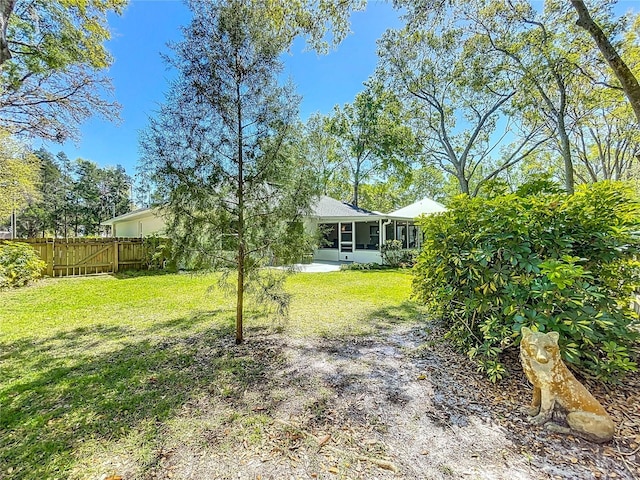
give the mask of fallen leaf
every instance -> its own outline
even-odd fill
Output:
[[[331,434],[328,434],[318,440],[318,447],[320,448],[329,442],[331,438]]]
[[[337,474],[339,472],[337,468],[335,467],[330,467],[328,470],[328,472],[335,474]]]

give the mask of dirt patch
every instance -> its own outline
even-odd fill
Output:
[[[589,479],[610,478],[633,479],[640,477],[640,433],[640,403],[637,375],[622,387],[607,391],[600,386],[593,390],[612,414],[619,428],[615,439],[604,447],[528,425],[519,409],[530,401],[531,390],[522,376],[514,376],[495,386],[475,372],[472,364],[441,341],[441,331],[402,327],[375,336],[345,340],[294,340],[280,334],[255,334],[241,347],[230,343],[210,346],[199,353],[199,368],[206,369],[224,353],[250,358],[263,367],[255,378],[237,380],[236,387],[221,391],[213,384],[208,394],[191,399],[173,421],[160,425],[160,444],[149,464],[121,473],[125,477],[192,479],[295,479],[300,478],[403,479]]]

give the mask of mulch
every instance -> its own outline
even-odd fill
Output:
[[[503,360],[510,374],[503,380],[493,384],[482,374],[474,371],[473,364],[466,356],[454,350],[449,343],[443,340],[433,343],[434,338],[442,338],[444,332],[437,328],[424,336],[426,341],[432,340],[430,349],[419,349],[418,360],[427,361],[425,369],[436,390],[435,398],[441,398],[442,408],[438,412],[445,417],[442,421],[455,421],[455,416],[473,414],[488,417],[510,431],[510,440],[521,448],[532,464],[547,472],[550,478],[583,478],[587,469],[595,479],[640,479],[640,372],[630,373],[619,385],[609,385],[576,376],[603,405],[616,423],[616,432],[613,440],[603,445],[595,444],[574,436],[555,433],[530,424],[521,409],[531,402],[532,389],[522,371],[517,350],[509,351]],[[580,466],[580,473],[575,472],[576,466]]]

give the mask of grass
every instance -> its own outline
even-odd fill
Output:
[[[337,338],[377,332],[399,322],[414,322],[420,313],[409,300],[411,276],[405,270],[294,275],[286,281],[292,299],[289,322],[275,326],[272,318],[249,303],[245,346],[233,346],[234,300],[216,287],[216,275],[184,275],[106,276],[49,280],[28,288],[0,293],[0,478],[32,479],[53,478],[94,478],[113,467],[127,470],[127,464],[135,464],[138,477],[160,462],[159,446],[187,440],[196,427],[178,414],[187,405],[214,401],[224,414],[215,422],[227,422],[238,436],[258,443],[262,426],[270,420],[259,412],[237,416],[248,388],[262,384],[269,369],[276,369],[282,360],[277,348],[252,350],[253,339],[270,331],[282,329],[287,336]]]

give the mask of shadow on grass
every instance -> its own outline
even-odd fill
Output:
[[[11,479],[67,478],[76,461],[74,451],[86,441],[118,441],[137,429],[155,430],[189,399],[201,395],[214,396],[222,394],[241,397],[240,392],[261,380],[266,363],[250,354],[247,349],[233,345],[233,318],[231,312],[204,312],[196,317],[173,320],[156,326],[141,333],[126,328],[101,326],[77,329],[44,338],[0,344],[0,370],[2,381],[0,387],[0,478],[9,471]],[[191,334],[191,329],[201,322],[211,322],[213,327]]]
[[[307,401],[309,411],[315,412],[311,421],[318,424],[332,421],[320,406],[328,401],[333,406],[341,398],[355,391],[365,392],[372,380],[379,381],[389,401],[406,401],[403,390],[396,381],[401,376],[394,365],[384,365],[367,372],[354,373],[339,367],[334,374],[318,375],[311,369],[283,372],[289,368],[282,353],[285,346],[282,338],[268,335],[273,329],[258,327],[246,329],[248,342],[239,346],[234,344],[234,313],[227,310],[201,311],[192,316],[170,320],[140,331],[132,328],[100,325],[80,328],[41,338],[32,338],[0,344],[0,479],[10,471],[9,479],[68,478],[75,467],[87,460],[83,447],[92,442],[102,448],[122,442],[132,454],[140,474],[156,469],[157,455],[163,441],[164,424],[182,413],[184,406],[203,398],[221,402],[239,412],[252,412],[245,393],[252,392],[274,414],[287,398],[275,398],[272,391],[295,385],[295,392]],[[378,333],[383,334],[399,324],[417,323],[421,316],[420,309],[411,301],[370,312],[363,320]],[[302,358],[324,352],[342,358],[356,360],[362,355],[360,348],[347,337],[315,342],[313,346],[303,347]],[[330,391],[325,399],[317,396],[317,385],[311,378],[316,377]],[[360,410],[351,408],[356,421]],[[147,439],[135,445],[135,437]]]
[[[170,269],[158,269],[154,270],[128,270],[120,271],[116,273],[108,274],[117,279],[123,280],[128,279],[143,277],[150,277],[170,275],[174,275],[179,273],[178,271]]]

